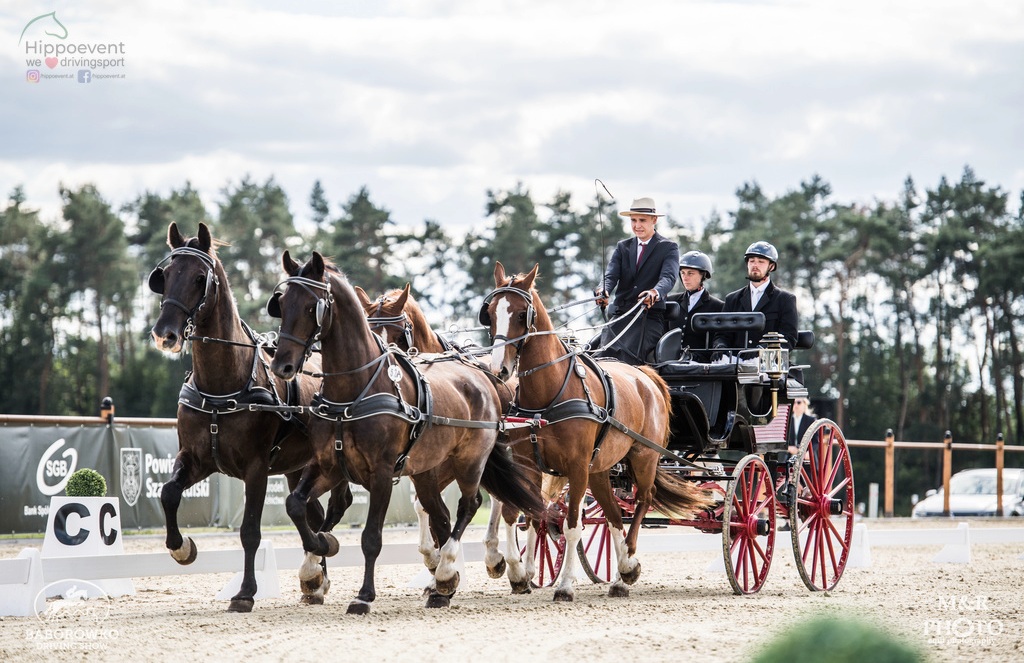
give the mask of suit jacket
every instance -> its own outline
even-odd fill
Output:
[[[691,350],[709,348],[710,340],[706,332],[695,332],[690,325],[690,319],[693,313],[714,313],[722,311],[724,304],[722,300],[712,296],[705,287],[700,292],[698,299],[692,310],[689,310],[689,293],[685,292],[670,295],[667,300],[678,302],[681,308],[679,319],[670,323],[669,329],[678,328],[682,330],[682,346],[690,348]],[[707,361],[711,353],[694,353],[693,358],[698,361]]]
[[[764,313],[766,320],[762,333],[752,332],[744,347],[744,332],[717,332],[712,345],[716,348],[752,348],[757,346],[765,333],[772,332],[781,333],[789,344],[788,348],[792,350],[795,346],[798,332],[798,319],[795,295],[776,286],[770,281],[755,310]],[[724,303],[723,312],[752,312],[749,284],[740,289],[728,294]]]
[[[789,418],[788,433],[788,444],[795,446],[799,446],[803,436],[817,417],[813,415],[805,413],[802,417],[798,427],[793,427],[794,419],[791,413]]]
[[[638,241],[635,236],[618,242],[606,269],[603,282],[604,291],[614,294],[610,315],[619,315],[633,307],[643,291],[654,289],[658,291],[659,299],[650,310],[664,312],[666,298],[676,283],[679,266],[679,251],[676,243],[655,232],[646,249],[639,264],[637,264]]]

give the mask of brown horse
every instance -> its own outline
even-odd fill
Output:
[[[385,342],[407,352],[414,348],[420,353],[440,353],[459,350],[431,328],[426,316],[410,291],[410,283],[402,289],[393,289],[373,300],[357,285],[355,289],[372,329],[383,336]],[[537,534],[537,522],[528,517],[527,543],[521,555],[514,533],[520,512],[517,508],[494,499],[484,541],[485,551],[484,560],[489,576],[499,578],[507,571],[512,593],[530,593],[531,581],[536,575],[535,545]],[[508,429],[509,445],[516,462],[528,476],[535,489],[549,503],[559,497],[564,483],[545,476],[538,470],[529,446],[529,436],[524,430]],[[503,413],[507,413],[509,406],[514,398],[517,378],[512,376],[505,381],[496,383]],[[430,553],[430,542],[426,539],[425,514],[417,504],[421,532],[420,551],[427,557]],[[500,550],[499,525],[502,518],[505,522],[506,548],[504,555]]]
[[[634,555],[641,522],[652,506],[668,516],[684,518],[712,503],[709,495],[689,483],[659,469],[660,448],[664,448],[669,438],[671,402],[666,384],[651,368],[610,361],[598,363],[571,349],[557,337],[543,302],[534,287],[538,266],[526,275],[507,276],[500,261],[493,270],[496,289],[488,295],[480,313],[481,323],[488,327],[494,343],[491,357],[492,371],[502,378],[514,374],[518,365],[519,386],[514,411],[526,416],[541,416],[549,421],[531,437],[542,470],[567,477],[569,485],[565,525],[566,553],[557,584],[554,600],[573,601],[579,541],[582,533],[581,504],[588,487],[604,511],[618,560],[617,576],[609,589],[609,596],[629,596],[628,586],[638,580],[641,565]],[[636,515],[624,536],[621,511],[610,485],[610,472],[619,462],[625,462],[636,486]]]
[[[308,434],[310,416],[307,409],[297,413],[297,404],[309,404],[315,390],[315,380],[303,374],[289,384],[273,379],[266,343],[241,320],[208,227],[200,223],[198,237],[186,239],[173,222],[168,229],[169,258],[150,273],[149,288],[162,296],[161,313],[152,329],[152,340],[159,350],[175,353],[182,351],[185,341],[193,341],[191,376],[182,387],[177,415],[179,447],[171,479],[163,486],[160,497],[167,524],[166,547],[180,564],[192,564],[198,553],[192,538],[183,538],[176,519],[183,491],[217,471],[242,480],[245,485],[245,502],[240,537],[244,552],[243,581],[227,610],[246,613],[253,609],[256,586],[254,559],[261,538],[260,525],[269,474],[284,474],[292,488],[313,454]],[[321,603],[329,585],[322,557],[308,557],[299,573],[305,603]],[[310,504],[308,516],[318,529],[331,530],[352,500],[346,484],[326,516],[319,504]]]
[[[418,498],[429,517],[430,529],[441,552],[426,606],[446,607],[460,580],[455,566],[462,534],[481,503],[481,483],[499,498],[538,516],[543,508],[524,476],[497,441],[501,415],[499,399],[491,380],[481,371],[453,359],[414,365],[405,355],[387,347],[370,329],[355,291],[346,279],[315,251],[307,265],[298,265],[286,250],[281,261],[288,277],[268,304],[268,312],[281,318],[280,344],[271,368],[280,377],[289,379],[298,373],[314,341],[321,341],[324,383],[315,398],[312,436],[317,453],[285,504],[298,529],[306,552],[327,554],[327,546],[306,525],[306,504],[347,478],[369,490],[369,509],[361,543],[365,562],[363,584],[348,613],[367,614],[375,597],[374,568],[382,546],[382,528],[395,477],[410,475]],[[454,526],[441,496],[442,466],[446,464],[461,492]]]

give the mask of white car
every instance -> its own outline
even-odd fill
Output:
[[[975,517],[996,515],[996,469],[992,468],[964,470],[953,475],[950,480],[950,497],[949,501],[950,517]],[[1003,495],[1002,504],[1004,516],[1024,516],[1024,468],[1003,468]],[[929,490],[925,499],[917,503],[912,510],[912,517],[943,517],[943,492],[941,488],[937,490]]]

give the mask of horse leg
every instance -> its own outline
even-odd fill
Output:
[[[500,543],[498,533],[499,524],[501,517],[501,503],[491,497],[491,509],[488,523],[483,542],[485,548],[484,559],[485,565],[488,575],[492,578],[499,578],[505,573],[506,561],[499,548]]]
[[[356,598],[351,601],[347,609],[347,614],[369,614],[372,601],[376,598],[374,579],[376,561],[382,549],[382,533],[384,522],[392,491],[390,472],[380,472],[371,477],[368,488],[369,496],[369,505],[366,524],[361,539],[361,546],[364,559],[364,572],[363,583]]]
[[[525,561],[519,550],[515,529],[518,525],[518,512],[511,507],[503,505],[501,514],[505,522],[507,572],[512,594],[528,594],[532,592],[530,580],[532,579],[534,566],[533,545],[536,541],[536,530],[531,519],[527,519],[528,530]]]
[[[616,577],[610,586],[608,595],[614,597],[629,597],[628,585],[635,583],[640,573],[640,563],[632,555],[632,551],[628,550],[623,528],[622,514],[610,484],[608,472],[600,472],[590,475],[590,489],[593,496],[601,506],[606,519],[611,542],[615,549],[617,564]],[[647,506],[638,504],[636,513],[642,513]]]
[[[443,592],[439,590],[437,573],[442,561],[441,547],[450,540],[451,530],[450,513],[442,498],[440,486],[436,480],[436,476],[432,471],[411,477],[416,490],[417,502],[419,507],[420,529],[421,538],[419,551],[424,557],[424,562],[432,575],[431,584],[423,591],[427,599],[426,608],[446,607],[450,606],[450,595],[455,591]]]
[[[567,499],[567,512],[565,520],[564,532],[566,548],[562,567],[559,574],[553,601],[560,602],[570,602],[574,600],[575,594],[574,588],[578,563],[579,565],[577,546],[582,537],[582,529],[581,506],[587,487],[587,474],[575,467],[569,475],[569,489]]]
[[[171,479],[163,485],[160,495],[161,506],[164,512],[166,525],[166,537],[165,544],[171,555],[179,564],[186,565],[190,564],[196,560],[198,552],[194,542],[191,537],[183,538],[178,523],[177,515],[183,492],[189,487],[210,474],[199,476],[193,476],[195,466],[193,458],[184,451],[179,451],[176,458]]]
[[[456,565],[461,549],[461,537],[477,511],[482,501],[478,485],[459,482],[463,492],[458,505],[456,521],[450,535],[445,542],[439,535],[439,543],[441,547],[441,561],[435,573],[436,584],[438,592],[447,596],[453,595],[459,584],[460,576]]]
[[[240,528],[240,538],[244,553],[243,579],[238,592],[231,598],[227,612],[251,612],[254,605],[254,598],[257,588],[255,573],[255,560],[256,552],[261,540],[261,519],[267,487],[267,474],[256,474],[249,476],[245,482],[245,498],[243,518]]]
[[[314,605],[323,603],[325,595],[331,583],[326,576],[325,556],[332,556],[337,553],[340,547],[335,537],[328,532],[314,532],[307,521],[310,502],[318,502],[318,497],[330,488],[330,479],[321,475],[318,465],[312,463],[304,469],[300,478],[286,499],[286,510],[298,531],[305,553],[303,561],[298,571],[300,588],[302,595],[301,602]]]

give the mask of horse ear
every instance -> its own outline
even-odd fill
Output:
[[[396,299],[395,306],[396,304],[397,309],[404,309],[410,293],[411,284],[407,283],[402,291]]]
[[[504,267],[500,261],[496,261],[494,271],[494,278],[496,287],[501,287],[505,282],[507,277],[505,271]]]
[[[289,276],[295,276],[301,267],[292,259],[288,250],[284,250],[282,257],[282,266],[285,273]]]
[[[204,252],[209,252],[212,245],[212,237],[209,229],[206,224],[201,222],[199,225],[198,236],[200,247]]]
[[[185,243],[185,239],[181,234],[176,223],[171,221],[168,228],[167,243],[171,249],[181,248]]]
[[[528,291],[532,288],[539,269],[539,264],[535,264],[534,268],[525,276],[521,285],[522,289]]]
[[[366,292],[359,286],[353,286],[356,293],[361,306],[365,309],[370,306],[372,302]]]
[[[313,271],[315,280],[322,277],[325,270],[325,262],[320,252],[314,251],[310,261],[310,265]]]

